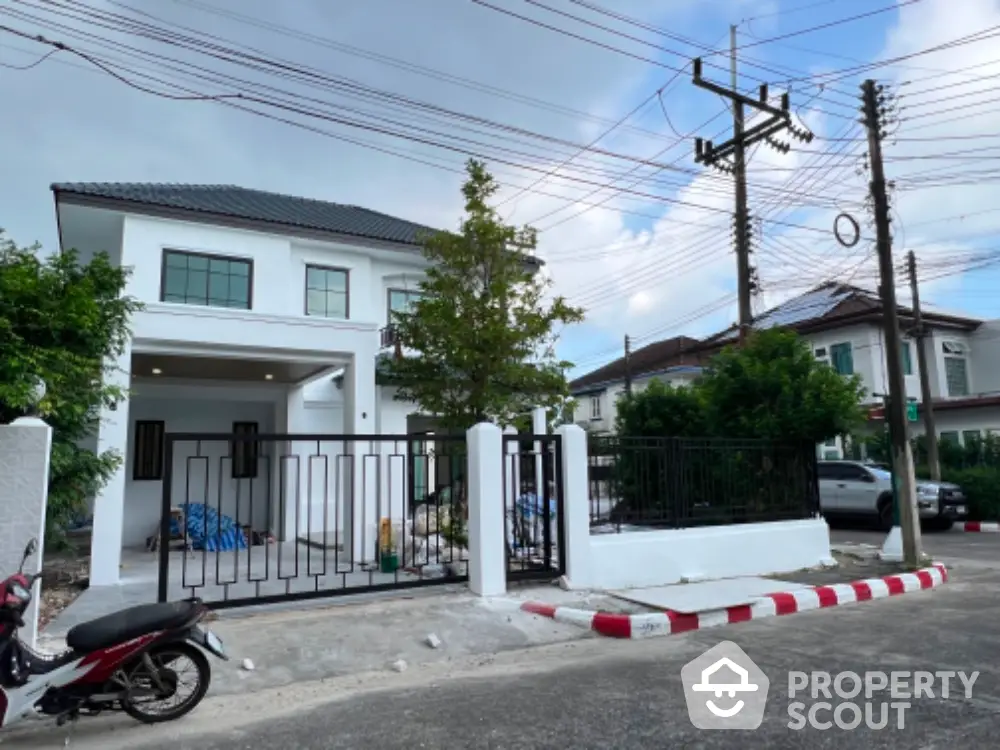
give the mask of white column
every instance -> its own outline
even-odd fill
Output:
[[[563,557],[566,571],[565,576],[573,587],[586,588],[592,576],[588,568],[590,560],[590,540],[588,482],[588,465],[586,431],[576,425],[563,425],[556,429],[556,434],[561,436],[562,448],[562,477],[563,505],[562,520],[566,547],[559,552]]]
[[[535,490],[540,510],[542,501],[546,496],[546,488],[544,484],[543,461],[543,452],[547,446],[540,441],[534,441],[533,445],[535,480],[536,485]],[[532,434],[536,436],[547,434],[547,410],[543,407],[535,407],[532,411]]]
[[[502,516],[504,508],[502,485],[504,474],[502,467],[502,434],[500,428],[491,423],[479,423],[467,431],[469,518],[468,526],[469,548],[469,585],[472,592],[483,597],[506,594],[506,562],[503,526],[497,522]]]
[[[10,426],[0,426],[0,578],[5,578],[18,570],[27,543],[34,537],[38,542],[37,552],[27,561],[23,572],[30,575],[40,573],[42,566],[52,433],[51,429],[43,420],[28,417],[15,420]],[[38,604],[41,599],[41,580],[35,584],[32,603],[25,614],[26,627],[21,630],[21,635],[33,648],[37,642]]]
[[[517,441],[502,441],[504,446],[503,453],[504,470],[503,475],[503,490],[505,509],[505,541],[510,545],[511,553],[514,554],[514,525],[516,514],[516,503],[521,493],[519,463],[518,459],[519,445]],[[503,429],[503,436],[517,436],[518,432],[516,427],[508,426]]]
[[[379,457],[376,446],[366,440],[346,443],[344,455],[354,457],[344,459],[344,480],[342,517],[344,521],[344,551],[350,553],[352,549],[355,565],[365,561],[374,561],[378,522]],[[376,352],[373,347],[370,351],[360,351],[355,353],[352,363],[346,367],[343,381],[344,399],[344,435],[372,435],[376,434],[376,398],[375,365]],[[366,454],[375,454],[366,459]]]
[[[115,409],[102,408],[98,430],[97,449],[98,454],[111,450],[118,452],[123,459],[118,468],[94,499],[90,571],[90,586],[114,585],[119,584],[126,487],[126,473],[130,468],[132,459],[131,448],[128,441],[129,425],[129,400],[125,399],[117,405]],[[131,344],[116,362],[116,369],[105,376],[108,382],[127,390],[131,384]],[[164,466],[164,472],[173,472],[173,466]]]

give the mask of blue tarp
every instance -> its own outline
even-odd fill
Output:
[[[186,535],[193,549],[211,551],[231,551],[235,549],[246,549],[248,545],[243,531],[232,518],[219,513],[215,509],[202,504],[189,504],[182,506],[185,514]],[[171,531],[173,536],[182,536],[183,534],[176,521],[171,519]]]

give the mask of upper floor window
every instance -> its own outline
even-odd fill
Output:
[[[601,399],[599,396],[591,397],[591,419],[596,420],[601,419]]]
[[[349,315],[349,272],[344,269],[308,265],[306,269],[306,315],[332,318],[347,319]]]
[[[907,376],[913,375],[913,367],[910,342],[904,340],[901,344],[901,349],[903,372]]]
[[[944,357],[945,373],[948,396],[953,397],[968,396],[970,391],[965,346],[959,342],[952,342],[946,341],[941,344]]]
[[[842,375],[854,375],[852,343],[848,342],[843,343],[833,344],[830,348],[830,359],[833,369],[838,373]]]
[[[422,297],[421,291],[413,290],[388,289],[388,314],[387,318],[390,323],[392,318],[391,313],[395,311],[402,312],[408,311],[416,301]]]
[[[161,289],[161,301],[186,304],[242,309],[251,309],[252,261],[171,250],[164,250]]]

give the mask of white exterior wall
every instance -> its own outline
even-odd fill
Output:
[[[885,359],[881,336],[877,326],[870,324],[860,324],[812,334],[807,334],[803,337],[809,344],[814,353],[817,349],[824,348],[829,359],[831,346],[849,342],[852,346],[854,373],[860,376],[868,394],[886,392]],[[919,379],[912,384],[919,395]],[[909,392],[911,385],[908,377],[907,387]]]
[[[964,444],[963,433],[967,431],[977,431],[984,436],[990,432],[1000,437],[1000,406],[990,406],[985,407],[962,409],[939,409],[934,412],[935,426],[939,434],[943,433],[954,432],[958,433],[959,441]],[[924,435],[924,426],[922,421],[910,423],[911,436]]]
[[[255,529],[269,528],[267,508],[268,497],[267,472],[261,465],[257,479],[231,479],[230,472],[229,445],[224,442],[204,442],[199,453],[195,443],[183,442],[175,446],[172,470],[172,507],[189,503],[204,503],[242,524],[249,524]],[[211,401],[186,401],[134,398],[130,410],[133,418],[129,428],[129,444],[134,445],[135,422],[139,420],[163,420],[167,432],[231,433],[234,421],[257,422],[261,433],[274,431],[275,403],[225,400]],[[159,481],[135,481],[132,477],[134,451],[129,454],[126,475],[122,545],[128,547],[142,546],[147,537],[158,532],[161,515],[163,483]]]
[[[352,353],[377,351],[378,329],[386,324],[388,288],[416,288],[427,264],[417,250],[393,250],[360,240],[355,243],[305,241],[280,235],[173,220],[130,215],[125,217],[121,253],[122,264],[134,268],[126,291],[146,304],[146,309],[135,316],[132,327],[137,350],[162,350],[165,342],[192,345],[218,345],[239,348],[253,342],[253,349],[326,353],[334,364]],[[251,310],[237,310],[160,302],[163,249],[170,249],[250,260],[253,264]],[[349,320],[305,316],[305,276],[307,263],[349,270]]]
[[[986,321],[975,333],[968,337],[971,350],[970,365],[970,377],[976,388],[976,393],[996,395],[1000,393],[1000,320]]]
[[[577,401],[574,410],[574,423],[579,425],[592,432],[614,432],[617,415],[617,401],[625,392],[625,383],[616,383],[599,392],[576,397]],[[633,392],[642,392],[654,379],[672,387],[688,386],[699,373],[691,371],[676,372],[649,376],[638,376],[633,381]],[[601,406],[601,415],[599,419],[592,419],[592,402],[594,398],[599,399]]]
[[[960,343],[966,347],[967,367],[969,391],[969,396],[981,392],[977,377],[978,369],[974,363],[978,352],[974,351],[971,341],[973,337],[963,332],[943,331],[933,331],[928,344],[934,348],[928,350],[928,367],[931,372],[932,394],[934,398],[948,398],[952,397],[948,392],[945,365],[945,356],[943,350],[943,343],[947,341]]]
[[[220,459],[229,450],[226,443],[204,443],[201,455],[209,457],[209,503],[222,513],[261,530],[269,529],[284,539],[326,529],[333,534],[343,532],[345,511],[326,504],[344,495],[333,479],[351,470],[346,466],[353,460],[367,476],[368,485],[379,479],[381,486],[373,513],[399,519],[404,509],[406,441],[364,443],[359,457],[344,456],[342,440],[317,442],[297,441],[265,447],[262,452],[273,456],[270,470],[262,467],[259,477],[253,481],[254,509],[250,511],[248,490],[251,480],[240,480],[240,509],[237,513],[236,481],[224,476],[220,495],[219,475]],[[233,421],[257,421],[260,433],[342,436],[343,432],[343,394],[326,377],[307,388],[287,388],[283,386],[250,386],[240,383],[167,385],[145,383],[132,395],[124,471],[125,496],[122,547],[140,547],[158,528],[162,506],[163,482],[132,480],[135,422],[139,420],[164,420],[166,432],[231,433]],[[176,447],[172,476],[172,505],[203,502],[205,461],[193,460],[188,470],[187,456],[194,456],[195,445],[184,443]],[[375,420],[378,434],[406,434],[408,417],[417,410],[412,403],[393,401],[391,389],[381,389]],[[286,477],[285,497],[292,501],[296,496],[295,477],[299,479],[300,513],[286,500],[286,518],[279,518],[280,476]],[[298,472],[294,458],[285,458],[282,470],[279,456],[298,456]],[[376,489],[370,486],[365,494],[372,497]],[[186,479],[191,483],[191,494],[186,493]],[[268,475],[274,484],[268,492]],[[323,391],[325,398],[314,397]],[[270,516],[267,502],[271,496]]]

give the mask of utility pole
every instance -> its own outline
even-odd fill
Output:
[[[630,364],[631,348],[631,343],[629,335],[624,335],[624,347],[625,389],[626,394],[631,395],[632,391],[631,362]]]
[[[732,101],[733,111],[733,170],[735,185],[735,207],[734,224],[737,265],[739,328],[740,343],[744,343],[749,333],[752,322],[750,248],[750,230],[747,206],[747,195],[744,135],[744,104],[735,97]],[[738,92],[737,46],[737,25],[730,25],[730,48],[731,91]]]
[[[880,291],[883,314],[889,393],[886,414],[890,435],[894,484],[894,525],[883,546],[883,557],[887,559],[902,559],[908,566],[917,567],[921,558],[919,520],[916,512],[914,467],[908,438],[907,403],[895,288],[889,208],[882,154],[881,88],[871,78],[862,84],[864,123],[867,129],[871,175],[870,192],[874,208],[880,277]]]
[[[923,324],[916,265],[915,253],[911,250],[908,254],[908,270],[914,318],[914,329],[913,334],[916,344],[919,376],[921,383],[921,396],[925,434],[925,440],[931,477],[935,481],[940,481],[940,465],[938,451],[937,437],[929,378],[927,357],[925,347],[926,331]]]
[[[733,116],[733,137],[719,146],[697,137],[695,143],[695,161],[735,176],[734,244],[737,260],[737,277],[740,342],[745,341],[752,324],[752,308],[751,299],[755,286],[755,272],[750,261],[752,230],[748,204],[746,174],[746,148],[762,140],[781,153],[788,153],[791,145],[774,139],[779,133],[786,132],[796,139],[807,143],[813,140],[812,132],[798,128],[791,122],[789,93],[782,93],[780,109],[769,104],[767,83],[760,85],[758,99],[742,95],[738,89],[736,26],[730,26],[730,89],[703,79],[701,57],[693,60],[693,85],[712,92],[732,102]],[[745,106],[770,117],[751,128],[745,128]]]

